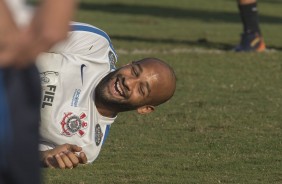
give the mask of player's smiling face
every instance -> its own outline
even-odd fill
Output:
[[[146,68],[146,65],[135,62],[133,62],[130,64],[125,66],[117,71],[109,81],[108,80],[107,90],[106,90],[111,98],[121,102],[126,102],[126,101],[130,102],[134,106],[138,106],[143,104],[147,102],[150,96],[151,88],[155,86],[159,76],[153,72],[151,68]]]
[[[158,62],[139,61],[137,62],[133,62],[120,68],[106,76],[99,84],[96,89],[96,100],[97,100],[105,104],[110,108],[117,109],[118,112],[136,109],[140,107],[148,105],[149,110],[153,110],[153,106],[166,95],[168,86],[166,81],[167,77],[167,72],[163,68]]]

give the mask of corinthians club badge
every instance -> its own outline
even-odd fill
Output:
[[[86,114],[84,113],[83,113],[78,116],[72,113],[73,112],[67,112],[69,113],[64,113],[64,116],[61,122],[62,131],[61,134],[66,136],[70,137],[76,134],[80,136],[81,137],[85,135],[85,130],[87,127],[88,123],[85,121],[83,120],[86,118]]]

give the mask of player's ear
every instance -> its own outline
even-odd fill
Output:
[[[153,112],[155,109],[155,107],[151,105],[147,105],[137,108],[137,112],[140,114],[147,114]]]

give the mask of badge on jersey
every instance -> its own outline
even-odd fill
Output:
[[[101,142],[103,137],[103,133],[100,125],[98,123],[95,127],[95,138],[96,146],[99,146]]]
[[[48,84],[49,85],[53,85],[57,83],[58,79],[59,73],[54,71],[45,71],[47,72],[40,73],[41,85],[43,86]]]
[[[64,116],[61,122],[62,131],[61,134],[65,136],[70,137],[76,134],[81,137],[85,135],[85,130],[87,127],[88,123],[85,121],[86,115],[85,113],[82,113],[78,116],[72,113],[73,112],[67,112],[69,113],[64,113]]]
[[[112,51],[109,51],[108,55],[110,63],[110,66],[111,70],[116,68],[115,65],[115,64],[117,61],[115,55]]]

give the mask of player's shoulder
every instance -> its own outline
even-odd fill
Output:
[[[83,32],[87,34],[92,34],[96,36],[101,37],[108,41],[108,43],[110,43],[111,45],[111,40],[108,34],[103,30],[97,27],[86,23],[76,22],[71,22],[70,27],[71,25],[71,32]]]
[[[114,48],[110,38],[107,33],[103,30],[90,24],[78,22],[72,22],[71,24],[72,32],[79,32],[80,34],[87,34],[88,36],[84,35],[86,36],[81,35],[78,37],[84,37],[84,40],[87,38],[88,42],[92,39],[94,39],[96,44],[95,46],[96,50],[95,55],[100,58],[98,62],[103,62],[108,64],[110,65],[110,69],[111,71],[115,69],[115,65],[117,61],[118,56]],[[86,54],[90,57],[94,56],[90,54]],[[87,52],[92,52],[90,48]],[[99,37],[99,39],[96,38]],[[93,44],[92,41],[91,44]],[[93,46],[89,47],[92,48],[92,47]]]

